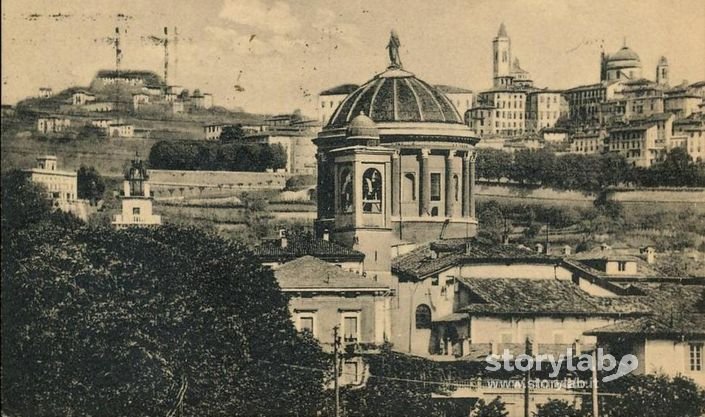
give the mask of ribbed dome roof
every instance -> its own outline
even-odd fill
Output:
[[[327,125],[328,129],[346,126],[351,120],[361,113],[366,115],[375,122],[435,122],[463,124],[463,120],[453,105],[442,92],[425,82],[417,78],[413,74],[399,68],[391,67],[386,71],[381,73],[349,95],[339,106]]]
[[[609,62],[616,61],[625,61],[629,60],[634,61],[640,61],[638,54],[628,47],[624,46],[616,53],[609,56],[608,59]]]

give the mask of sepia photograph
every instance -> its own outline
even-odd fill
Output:
[[[705,417],[705,0],[197,0],[2,0],[1,5],[1,358],[0,417]]]

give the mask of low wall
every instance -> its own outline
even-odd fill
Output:
[[[225,196],[242,191],[255,190],[281,190],[285,188],[287,175],[280,173],[254,172],[210,171],[157,170],[150,170],[150,184],[155,197],[168,197],[181,196],[192,197],[196,196],[200,197]]]
[[[608,192],[608,198],[621,203],[628,210],[650,209],[659,211],[666,210],[682,210],[689,209],[705,213],[705,188],[641,188],[639,189],[613,189]],[[591,207],[597,195],[592,193],[584,193],[577,191],[565,191],[539,187],[533,188],[510,184],[495,184],[477,183],[476,188],[476,194],[479,201],[495,200],[499,202],[505,202],[529,204],[561,205],[566,206]]]
[[[522,186],[506,184],[496,184],[498,185],[478,183],[476,186],[476,195],[480,201],[487,200],[494,200],[501,202],[531,204],[543,204],[573,206],[581,206],[588,207],[592,205],[596,195],[592,194],[587,194],[577,191],[564,191],[538,187],[534,188],[530,188]]]

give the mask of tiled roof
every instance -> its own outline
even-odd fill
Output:
[[[258,246],[253,249],[254,254],[263,262],[286,262],[303,256],[310,255],[331,262],[354,261],[360,262],[365,258],[363,253],[323,239],[317,238],[310,234],[292,234],[287,237],[287,246],[283,248],[280,239],[265,240]]]
[[[446,94],[472,93],[473,93],[473,91],[465,88],[447,85],[435,85],[436,88],[442,92]]]
[[[310,256],[305,256],[284,264],[273,272],[280,286],[283,290],[302,289],[347,289],[381,291],[389,288],[388,286],[353,272],[346,271],[339,267],[314,257]]]
[[[356,90],[359,86],[356,84],[342,84],[335,87],[325,90],[320,93],[321,96],[332,95],[350,94]]]
[[[474,238],[470,239],[445,239],[424,245],[410,252],[392,259],[392,272],[410,278],[420,279],[458,265],[469,263],[500,262],[559,263],[559,258],[549,256],[515,245],[504,245],[481,238]]]
[[[592,330],[587,334],[596,335],[642,334],[668,337],[696,335],[701,336],[705,335],[705,313],[699,305],[705,291],[705,281],[701,284],[686,285],[673,282],[666,283],[638,282],[629,285],[637,289],[644,295],[629,297],[647,306],[651,316],[637,319],[631,319],[609,326]]]
[[[684,314],[686,315],[662,316],[653,316],[636,318],[619,322],[615,324],[596,329],[586,332],[587,335],[595,335],[599,336],[612,335],[631,335],[636,334],[641,336],[681,337],[701,337],[705,336],[705,314]]]
[[[564,258],[564,262],[567,266],[580,269],[582,271],[599,278],[609,279],[644,278],[668,278],[667,275],[640,257],[632,255],[604,253],[598,252],[588,252],[575,254]],[[595,260],[628,261],[636,262],[637,268],[637,275],[611,275],[602,270],[596,269],[593,265]]]
[[[635,297],[616,297],[610,298],[593,296],[585,292],[572,282],[550,279],[482,278],[459,278],[459,281],[475,295],[467,306],[463,307],[461,311],[477,315],[544,315],[548,316],[559,315],[565,316],[636,315],[643,315],[649,312],[648,306]]]

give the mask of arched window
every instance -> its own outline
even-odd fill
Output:
[[[382,213],[382,178],[380,172],[374,168],[368,168],[363,175],[362,194],[363,212],[372,213]]]
[[[415,314],[416,329],[430,329],[431,327],[432,314],[429,305],[422,304],[417,306]]]
[[[416,188],[415,173],[405,173],[403,181],[403,188],[402,193],[404,201],[416,201]]]
[[[347,213],[353,211],[353,207],[352,198],[353,190],[352,177],[350,169],[345,168],[341,171],[339,181],[340,186],[339,197],[339,208],[341,212]]]

